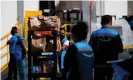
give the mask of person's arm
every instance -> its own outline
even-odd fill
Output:
[[[69,41],[67,40],[66,40],[63,45],[62,48],[62,50],[67,50],[67,49],[69,45]]]
[[[115,39],[114,42],[115,40],[115,46],[114,46],[116,49],[117,53],[119,53],[123,52],[123,44],[119,34],[118,34]]]
[[[22,45],[25,51],[26,51],[26,47],[25,42],[26,41],[22,40]]]
[[[10,44],[10,41],[8,39],[7,44]]]
[[[9,44],[13,42],[14,40],[12,36],[10,39],[10,40],[7,41],[7,44]]]
[[[59,37],[57,37],[57,51],[61,51],[61,42]]]
[[[23,37],[21,37],[21,45],[23,49],[23,53],[25,56],[27,52],[26,48],[25,41]]]
[[[64,69],[62,73],[63,80],[65,80],[68,72],[69,72],[70,68],[72,68],[72,67],[74,63],[75,61],[76,63],[75,59],[76,61],[76,56],[77,50],[75,46],[76,45],[73,45],[69,47],[65,56],[64,61]]]
[[[90,44],[92,48],[93,46],[93,37],[92,34],[89,41],[89,46]]]

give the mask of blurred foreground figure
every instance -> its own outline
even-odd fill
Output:
[[[133,51],[131,51],[129,52],[131,56],[132,55],[131,58],[125,60],[120,62],[116,64],[119,65],[123,69],[126,70],[129,73],[129,75],[127,75],[128,76],[128,80],[133,80],[133,69],[132,69],[133,68]],[[133,16],[129,16],[129,17],[125,18],[125,21],[127,21],[127,22],[129,26],[126,26],[128,28],[127,30],[128,30],[127,32],[124,33],[128,35],[130,34],[130,38],[131,38],[130,43],[128,45],[130,45],[133,44],[132,38],[133,39],[132,34],[133,34]],[[131,30],[129,30],[129,26],[129,25]],[[125,26],[122,27],[125,28]],[[128,34],[127,33],[128,32]],[[124,23],[123,23],[124,24]],[[132,31],[131,30],[132,30]],[[129,41],[128,42],[129,42]]]
[[[75,42],[75,43],[68,48],[64,61],[64,68],[63,73],[62,80],[93,80],[93,55],[92,48],[90,46],[86,41],[86,39],[88,31],[88,27],[84,22],[80,22],[75,25],[73,27],[71,33],[72,31],[72,37]]]
[[[101,29],[97,30],[93,32],[92,33],[89,43],[91,45],[94,52],[94,60],[95,66],[102,65],[100,66],[105,65],[107,66],[101,67],[95,67],[94,78],[94,80],[111,80],[113,73],[113,69],[111,68],[111,64],[108,68],[108,65],[106,63],[107,61],[114,60],[118,60],[118,53],[121,53],[123,50],[123,46],[120,36],[118,32],[110,28],[108,28],[112,26],[112,17],[109,15],[104,15],[103,17],[102,15],[101,21],[101,25],[102,25]]]

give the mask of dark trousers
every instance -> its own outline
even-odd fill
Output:
[[[110,67],[106,68],[95,68],[94,75],[94,80],[112,80],[113,71],[114,70]]]
[[[133,58],[125,60],[122,62],[118,63],[119,66],[128,71],[130,75],[129,76],[128,80],[133,80]]]
[[[133,72],[129,74],[131,75],[128,77],[128,80],[133,80]]]
[[[17,68],[15,55],[10,53],[10,58],[8,66],[9,68],[8,76],[8,80],[17,80]]]

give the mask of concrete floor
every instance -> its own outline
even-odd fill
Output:
[[[9,80],[7,79],[8,75],[8,68],[2,72],[1,75],[1,80]],[[26,77],[27,75],[27,80],[28,80],[28,60],[26,58],[25,62],[26,74],[27,72]],[[19,78],[19,71],[18,73],[17,80],[21,80]]]

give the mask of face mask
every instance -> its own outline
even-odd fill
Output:
[[[14,37],[15,36],[18,37],[19,35],[19,33],[15,33]]]

